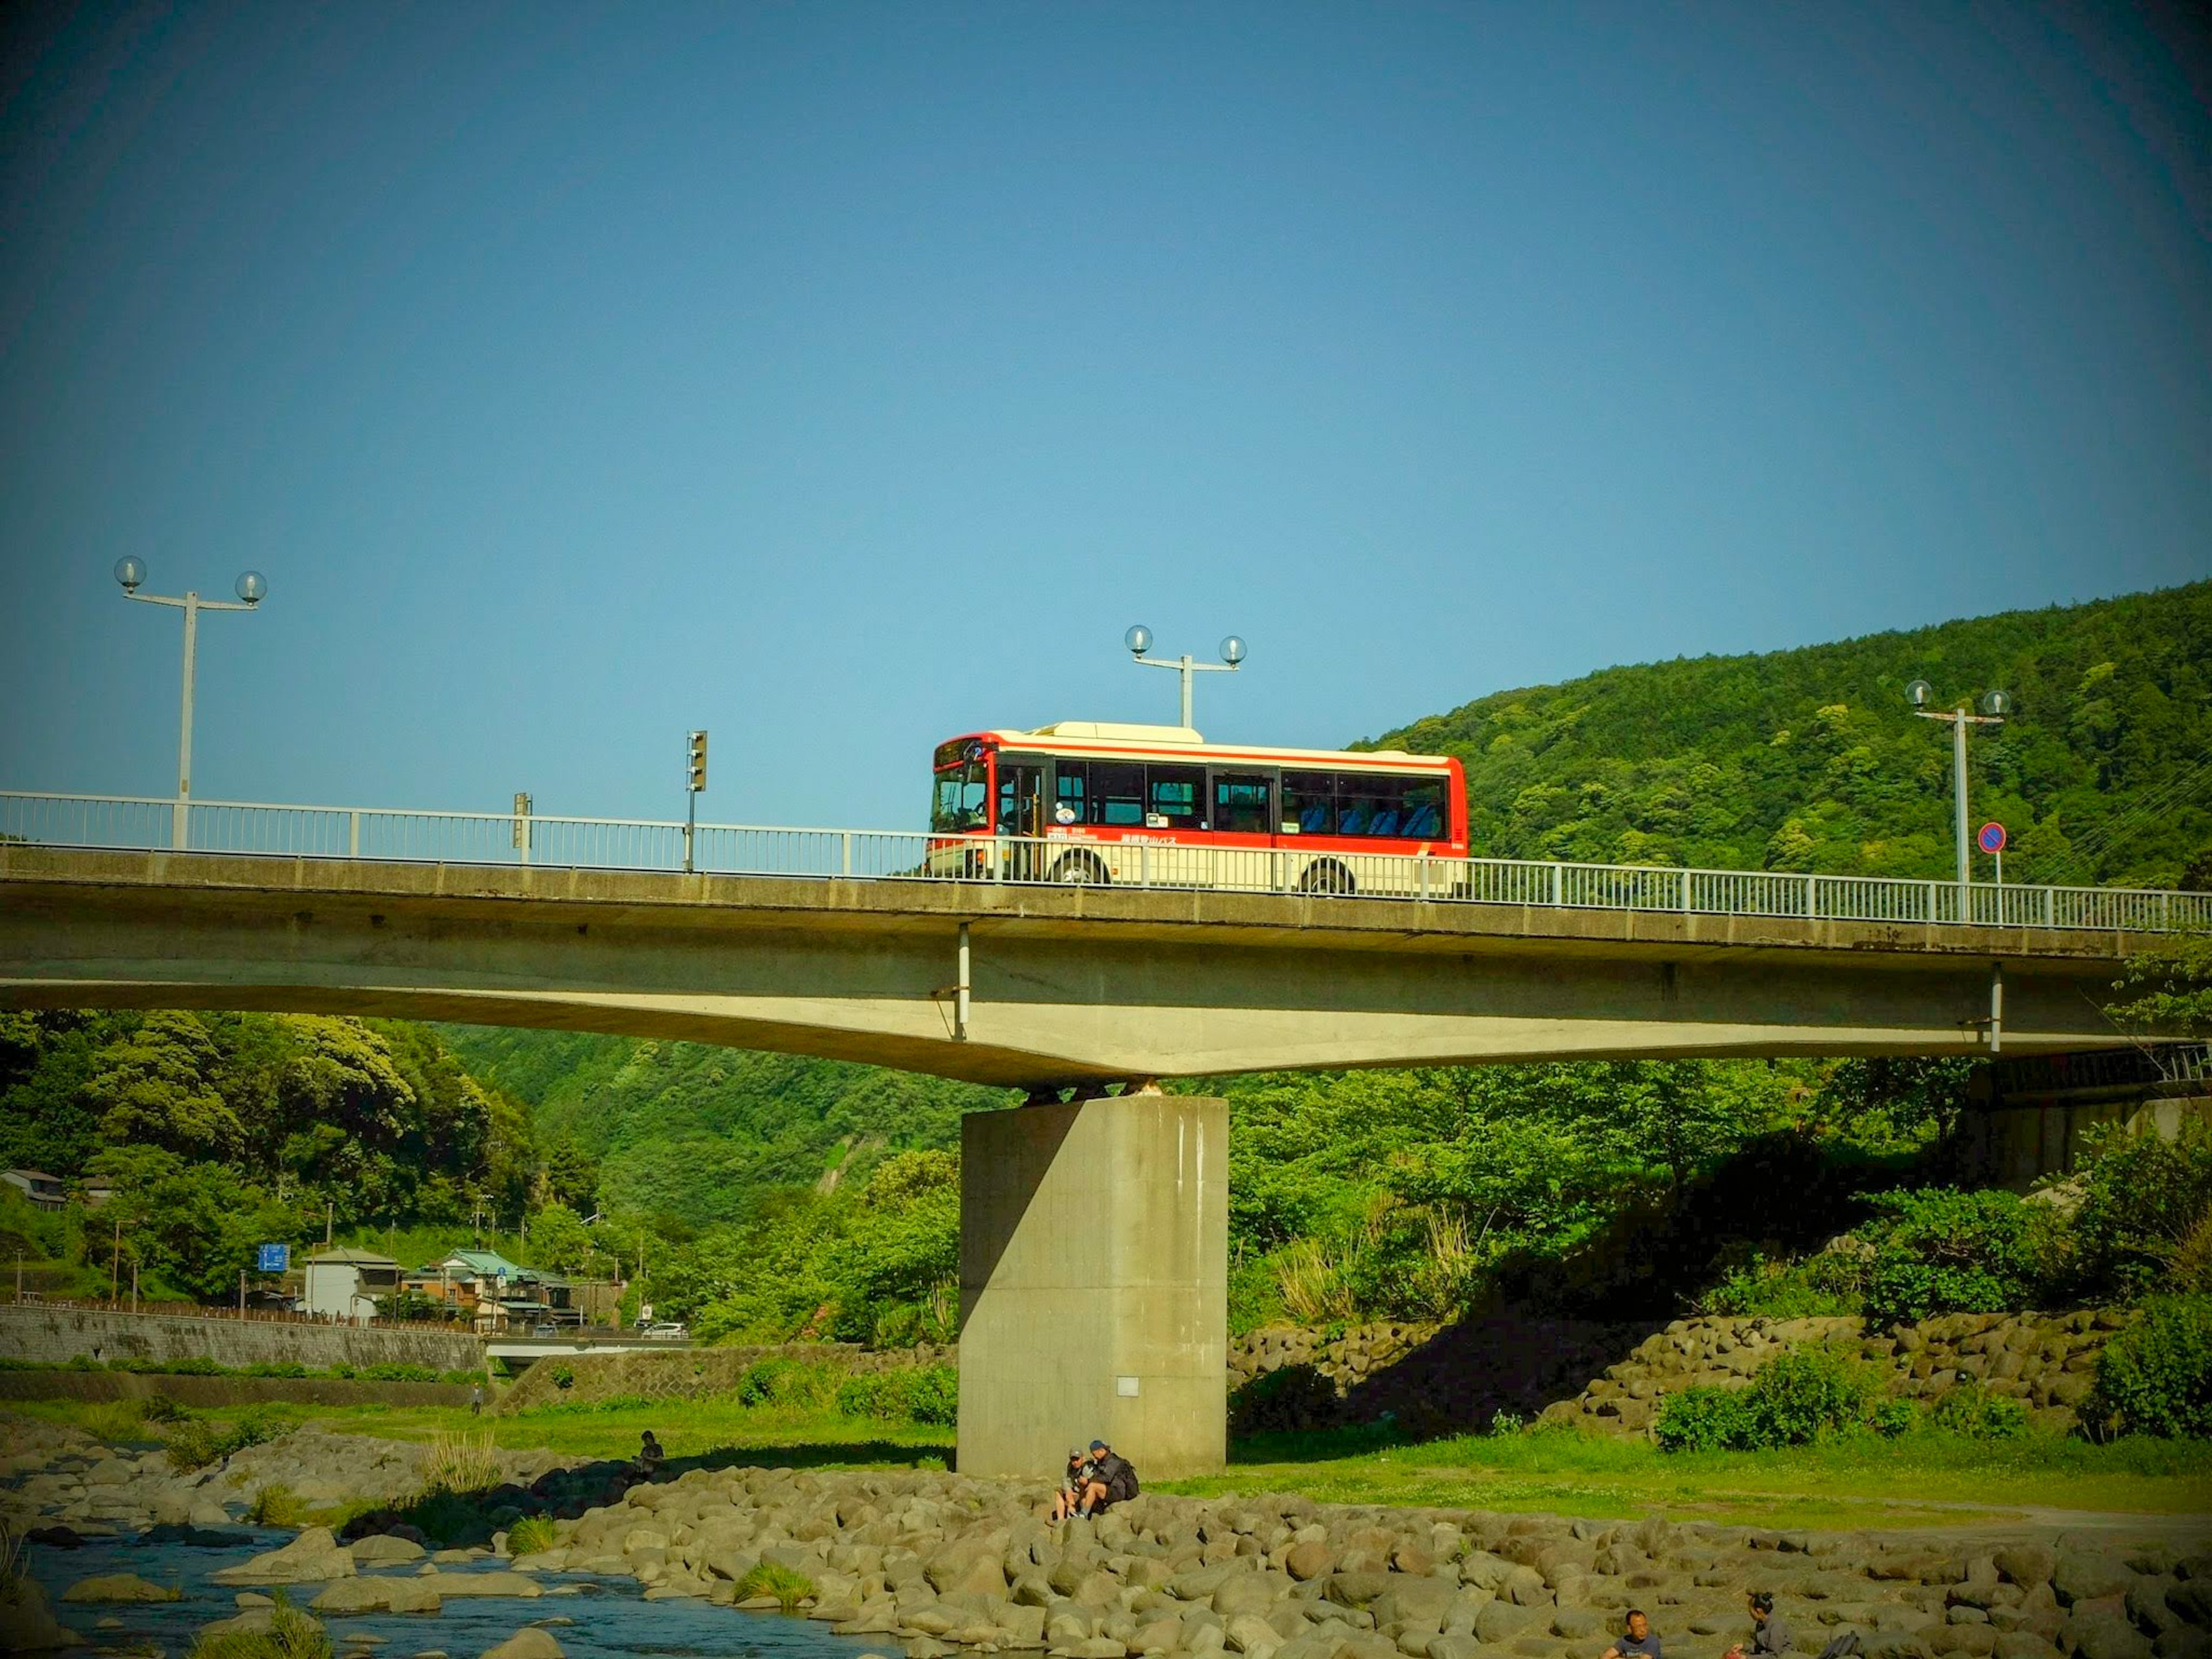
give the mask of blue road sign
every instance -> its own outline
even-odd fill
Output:
[[[284,1243],[264,1243],[258,1247],[258,1271],[266,1273],[281,1273],[288,1270],[289,1246]]]
[[[2007,832],[2002,824],[1993,821],[1982,825],[1978,834],[1978,844],[1984,854],[1994,854],[2002,850],[2007,842]]]

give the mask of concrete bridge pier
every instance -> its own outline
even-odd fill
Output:
[[[1170,1478],[1220,1469],[1226,1457],[1227,1103],[1218,1098],[1148,1093],[970,1114],[963,1121],[958,1467],[964,1474],[1058,1475],[1069,1447],[1102,1437],[1130,1458],[1144,1478]]]

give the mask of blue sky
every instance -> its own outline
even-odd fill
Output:
[[[209,798],[495,808],[529,788],[542,811],[678,816],[684,730],[714,732],[713,820],[916,825],[932,743],[976,726],[1173,716],[1173,678],[1128,667],[1119,635],[1141,619],[1170,652],[1247,636],[1245,670],[1200,683],[1200,725],[1216,738],[1335,744],[1499,689],[1678,654],[1756,650],[2192,580],[2212,573],[2212,217],[2203,43],[2102,7],[631,4],[12,8],[0,157],[0,786],[160,794],[174,781],[177,617],[121,599],[109,568],[135,552],[159,591],[221,593],[250,565],[271,585],[261,613],[203,623],[196,793]]]

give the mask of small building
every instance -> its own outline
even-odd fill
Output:
[[[113,1178],[105,1176],[87,1176],[80,1184],[84,1203],[88,1207],[95,1208],[103,1206],[113,1198],[116,1190]]]
[[[400,1284],[399,1267],[393,1258],[363,1250],[331,1248],[307,1257],[301,1265],[301,1289],[297,1310],[314,1316],[363,1324],[376,1316],[375,1300],[392,1295]]]
[[[526,1269],[491,1250],[463,1249],[428,1265],[410,1282],[467,1311],[478,1330],[502,1329],[509,1318],[505,1304],[521,1298],[519,1285],[530,1275]]]
[[[59,1177],[35,1170],[13,1169],[0,1172],[0,1180],[16,1188],[33,1204],[42,1209],[61,1209],[66,1202],[64,1184]]]

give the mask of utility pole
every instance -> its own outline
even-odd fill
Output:
[[[334,1217],[334,1200],[326,1200],[326,1222],[325,1242],[326,1249],[330,1248],[333,1243]]]
[[[119,1267],[120,1218],[118,1215],[115,1221],[113,1243],[111,1267],[111,1302],[119,1301]]]
[[[241,1268],[239,1276],[238,1304],[238,1316],[242,1322],[246,1317],[246,1272]]]
[[[1981,714],[1977,715],[1964,703],[1954,710],[1929,710],[1926,706],[1933,696],[1933,688],[1924,680],[1914,680],[1905,689],[1905,696],[1917,717],[1948,723],[1952,728],[1954,755],[1954,818],[1956,882],[1960,890],[1960,921],[1967,921],[1966,892],[1972,880],[1968,794],[1967,738],[1969,726],[1999,726],[2013,707],[2011,697],[2003,690],[1990,690],[1980,701]]]

